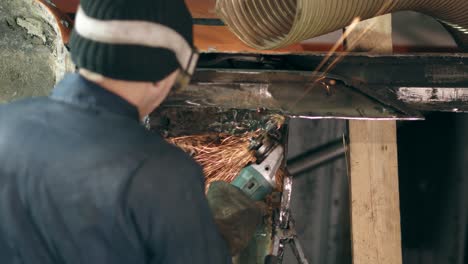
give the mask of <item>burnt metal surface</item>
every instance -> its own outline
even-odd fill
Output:
[[[312,53],[281,55],[232,54],[204,53],[200,59],[199,68],[258,69],[263,64],[267,64],[270,69],[273,63],[274,70],[291,70],[316,71],[318,66],[326,59],[319,71],[329,68],[329,73],[343,78],[352,81],[352,84],[361,83],[369,85],[378,85],[426,87],[436,85],[442,87],[461,86],[468,86],[468,54],[463,53],[405,54],[384,55],[361,53],[336,53],[330,56],[324,53]]]
[[[468,112],[468,86],[466,87],[455,88],[437,87],[399,87],[396,92],[397,99],[410,105],[414,108],[423,111],[430,111],[436,107],[439,111],[450,112]]]
[[[235,81],[237,86],[247,90],[248,86],[258,90],[281,89],[276,87],[282,87],[290,92],[286,100],[299,96],[296,92],[300,90],[298,82],[302,81],[310,83],[305,76],[312,78],[314,70],[327,71],[327,77],[341,81],[336,90],[342,90],[342,84],[353,92],[357,91],[376,101],[381,106],[381,110],[386,111],[388,107],[397,112],[402,112],[409,116],[418,117],[418,111],[442,111],[467,112],[468,99],[465,95],[468,85],[468,54],[458,53],[387,55],[379,55],[352,53],[348,54],[334,54],[329,57],[325,54],[264,55],[246,54],[223,54],[209,53],[202,56],[199,66],[202,70],[196,75],[194,84],[204,79],[209,78],[218,83],[221,75],[217,77],[206,73],[208,69],[226,74],[232,71],[232,77],[226,77],[225,81]],[[311,95],[303,98],[300,107],[280,108],[287,114],[294,116],[295,111],[300,112],[305,109],[314,110],[309,112],[309,117],[356,117],[356,107],[350,110],[350,105],[340,101],[340,95],[335,96],[336,101],[332,101],[318,92],[328,88],[316,84],[316,88],[311,89]],[[316,101],[326,104],[330,109],[334,103],[339,105],[335,111],[314,111],[321,106]],[[434,93],[443,99],[434,99],[434,97],[418,96],[418,93]],[[364,112],[365,117],[377,117],[371,113]],[[272,102],[263,98],[259,103]],[[264,85],[259,87],[251,86],[255,83]],[[261,70],[270,74],[261,75]],[[342,110],[346,110],[346,115],[341,114]],[[358,100],[355,105],[363,103]],[[232,101],[230,106],[238,102]],[[267,76],[275,76],[278,78],[271,78]],[[387,113],[391,117],[394,113]],[[293,85],[284,85],[289,82]],[[417,91],[424,88],[422,92]]]
[[[233,109],[224,109],[217,107],[196,107],[192,106],[186,107],[171,107],[163,106],[151,114],[149,121],[151,129],[161,132],[164,136],[175,137],[180,136],[213,133],[223,133],[235,135],[241,135],[247,132],[251,132],[263,127],[265,123],[265,119],[271,114],[267,111],[256,111]]]
[[[198,69],[190,86],[174,93],[166,100],[164,107],[185,108],[189,107],[249,110],[253,112],[260,111],[267,111],[293,117],[316,119],[326,118],[345,119],[388,119],[409,120],[422,119],[419,114],[397,104],[383,101],[378,98],[364,94],[361,90],[351,86],[344,80],[337,76],[301,71],[267,70]]]

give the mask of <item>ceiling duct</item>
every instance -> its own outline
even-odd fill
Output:
[[[358,17],[363,20],[390,13],[407,10],[420,12],[436,18],[448,28],[462,47],[468,48],[468,6],[466,0],[376,0],[372,1],[366,0],[243,0],[217,0],[217,11],[221,18],[238,37],[249,46],[259,49],[275,49],[338,30],[351,24],[354,19]]]

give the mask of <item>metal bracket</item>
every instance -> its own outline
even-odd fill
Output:
[[[296,258],[298,264],[307,264],[309,263],[305,256],[302,246],[298,238],[293,218],[291,216],[290,206],[291,202],[292,186],[293,181],[292,176],[289,174],[285,176],[283,183],[283,191],[281,201],[281,205],[278,216],[275,220],[272,253],[267,264],[281,264],[283,260],[285,246],[289,244]]]

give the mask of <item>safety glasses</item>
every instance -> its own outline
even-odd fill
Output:
[[[175,83],[172,90],[174,92],[180,91],[184,89],[189,85],[195,71],[198,61],[199,57],[199,53],[196,49],[192,49],[192,52],[189,60],[187,64],[184,68],[181,68],[178,75]]]

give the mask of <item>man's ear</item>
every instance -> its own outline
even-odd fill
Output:
[[[152,88],[158,89],[162,87],[162,82],[166,81],[164,80],[160,81],[151,83]]]
[[[166,90],[170,89],[169,90],[173,87],[176,82],[179,72],[179,70],[176,70],[170,74],[163,79],[153,84],[154,87],[159,89]]]

